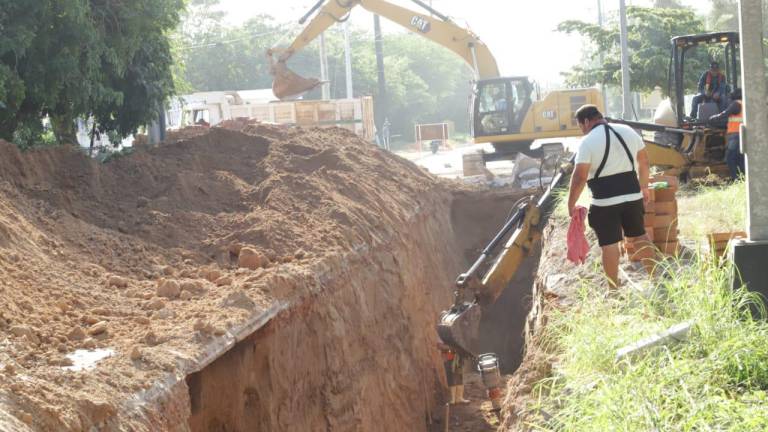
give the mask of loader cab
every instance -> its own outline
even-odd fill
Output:
[[[734,88],[741,87],[739,48],[739,34],[735,32],[717,32],[703,34],[680,36],[671,39],[671,52],[668,89],[673,109],[677,118],[677,122],[680,127],[691,128],[704,120],[697,117],[690,117],[694,95],[698,94],[698,83],[702,74],[709,69],[710,61],[717,61],[720,66],[720,72],[724,74],[726,84],[725,99],[718,102],[708,100],[709,105],[703,117],[707,117],[712,110],[719,112],[727,106],[729,94]]]
[[[472,129],[474,137],[500,136],[519,133],[524,118],[531,105],[534,86],[526,77],[505,77],[477,81],[473,94],[473,104]]]

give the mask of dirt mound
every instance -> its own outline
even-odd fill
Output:
[[[332,256],[376,245],[383,238],[399,236],[397,229],[445,188],[413,164],[382,151],[342,129],[287,129],[257,124],[246,124],[212,129],[153,148],[143,148],[101,166],[70,147],[21,153],[12,145],[0,142],[0,344],[0,409],[13,415],[0,421],[45,430],[82,430],[105,424],[119,410],[121,402],[178,368],[178,359],[195,357],[204,342],[222,335],[257,309],[299,295],[289,276],[303,273]],[[80,365],[70,354],[79,349],[102,350],[109,356],[87,374],[66,370]]]

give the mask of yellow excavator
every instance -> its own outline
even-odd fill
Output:
[[[496,60],[487,46],[471,31],[458,25],[452,20],[419,0],[410,0],[424,9],[426,13],[417,12],[384,0],[320,0],[301,20],[302,25],[309,17],[315,15],[289,47],[271,49],[267,52],[274,78],[273,89],[276,96],[281,99],[294,97],[313,89],[321,84],[320,80],[304,78],[291,71],[286,65],[291,56],[303,48],[333,24],[347,20],[352,10],[358,6],[388,19],[411,31],[447,48],[462,58],[472,70],[475,78],[472,105],[471,129],[475,143],[492,143],[497,151],[486,156],[486,160],[501,159],[520,152],[539,157],[543,151],[530,149],[533,140],[581,135],[574,116],[575,112],[581,105],[589,103],[602,107],[602,96],[596,88],[551,91],[541,99],[535,84],[525,76],[504,77],[500,75]]]

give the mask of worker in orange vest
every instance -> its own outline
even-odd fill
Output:
[[[731,177],[734,180],[745,173],[745,163],[744,156],[740,151],[740,127],[743,121],[742,98],[742,90],[738,88],[731,93],[731,103],[725,110],[709,119],[713,123],[727,119],[726,140],[726,151],[725,160],[728,166]]]

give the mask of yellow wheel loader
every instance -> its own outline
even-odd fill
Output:
[[[275,95],[280,99],[294,97],[313,89],[322,83],[318,80],[303,78],[288,70],[286,63],[291,56],[312,41],[333,24],[347,20],[352,10],[358,6],[388,19],[415,33],[447,48],[462,58],[472,70],[475,77],[471,109],[472,115],[471,122],[472,134],[475,143],[493,143],[497,153],[487,155],[487,160],[507,158],[519,152],[535,156],[542,155],[542,150],[531,150],[530,145],[536,139],[569,137],[581,135],[573,113],[582,105],[589,103],[602,106],[602,97],[597,89],[580,89],[553,91],[540,98],[534,83],[526,76],[508,77],[501,76],[495,58],[487,46],[471,31],[458,25],[449,18],[419,0],[411,0],[422,7],[426,13],[416,12],[384,0],[321,0],[299,21],[302,25],[310,16],[314,17],[288,48],[274,48],[268,51],[274,77],[273,88]]]

